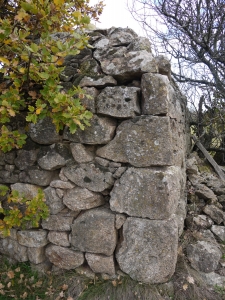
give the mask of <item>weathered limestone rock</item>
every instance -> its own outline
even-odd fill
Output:
[[[195,190],[195,194],[200,198],[207,200],[209,200],[213,203],[214,201],[214,204],[217,200],[217,197],[210,188],[209,189],[206,185],[199,183],[200,184],[195,184],[194,186]]]
[[[128,118],[133,117],[140,114],[139,99],[138,94],[140,91],[140,89],[135,87],[127,87],[124,86],[120,87],[107,87],[101,92],[97,98],[97,113],[106,115],[118,118]]]
[[[32,166],[34,167],[30,167],[23,171],[19,174],[19,179],[17,179],[17,182],[20,181],[22,182],[29,183],[41,186],[48,186],[52,180],[56,177],[57,173],[56,171],[50,171],[41,169],[39,166]]]
[[[11,172],[6,170],[0,170],[0,183],[15,183],[19,181],[19,174],[15,172]]]
[[[122,271],[128,274],[132,279],[147,283],[163,283],[170,279],[175,270],[177,256],[178,236],[178,230],[176,222],[174,219],[162,220],[164,221],[142,219],[138,218],[127,218],[127,219],[123,226],[123,240],[116,254],[116,258]]]
[[[78,166],[74,165],[67,167],[64,168],[64,174],[66,177],[77,185],[81,187],[87,188],[92,191],[96,192],[100,192],[106,189],[111,188],[114,183],[114,179],[112,175],[108,170],[108,169],[103,167],[96,164],[82,164]]]
[[[205,215],[199,215],[195,217],[193,217],[193,222],[200,228],[209,228],[215,223],[212,220],[212,219]]]
[[[46,260],[45,251],[45,247],[28,247],[27,250],[28,257],[30,262],[35,264],[39,264],[44,262]]]
[[[110,210],[103,208],[95,208],[85,212],[76,219],[75,220],[72,226],[71,244],[75,250],[80,250],[80,251],[106,255],[111,256],[115,250],[117,239],[117,233],[115,227],[115,216]]]
[[[111,86],[115,86],[117,85],[117,81],[111,76],[105,76],[97,78],[97,79],[85,76],[81,81],[79,85],[82,87],[93,87],[102,88]]]
[[[68,269],[66,270],[74,269],[82,265],[84,261],[84,254],[81,252],[75,251],[62,247],[54,245],[51,245],[47,247],[46,251],[46,255],[53,264],[63,269]]]
[[[36,185],[21,183],[15,183],[10,186],[11,188],[11,190],[15,190],[19,192],[19,194],[23,195],[23,196],[29,200],[30,200],[36,196],[37,196],[39,187]]]
[[[48,240],[53,244],[64,247],[69,247],[70,245],[69,236],[68,232],[51,231],[50,231],[48,235]]]
[[[60,135],[57,133],[55,125],[52,122],[50,118],[46,118],[44,119],[39,121],[35,124],[31,123],[30,125],[29,134],[32,140],[37,143],[46,145],[56,143],[60,141],[61,139]]]
[[[30,166],[34,165],[37,159],[37,150],[29,150],[29,151],[21,149],[17,151],[17,156],[15,160],[15,165],[16,165],[18,169],[23,170]]]
[[[95,162],[100,165],[104,167],[109,167],[109,163],[111,163],[109,161],[100,157],[95,157]]]
[[[225,284],[225,276],[221,276],[214,272],[209,272],[211,273],[201,273],[201,276],[204,281],[209,285],[213,286],[215,289],[215,286],[219,287],[224,288]]]
[[[50,185],[52,188],[67,189],[71,189],[75,187],[76,186],[72,183],[68,181],[67,182],[60,180],[53,180],[50,184]]]
[[[98,96],[99,92],[95,87],[84,87],[83,89],[84,93],[85,91],[84,98],[80,100],[82,105],[86,107],[87,109],[88,110],[92,112],[92,113],[96,113],[95,103],[96,101],[96,97]],[[81,81],[82,82],[83,78]],[[81,87],[81,82],[80,85]],[[86,78],[85,76],[84,78]]]
[[[164,114],[173,117],[176,110],[176,108],[173,104],[174,92],[173,88],[171,86],[167,76],[159,74],[146,73],[142,77],[141,86],[142,84],[142,113],[149,115],[160,115]]]
[[[92,192],[85,188],[82,188],[79,187],[68,190],[63,198],[63,203],[70,209],[75,211],[82,210],[90,209],[96,207],[103,205],[105,202],[103,197],[101,194]]]
[[[0,239],[0,253],[1,253],[7,256],[20,262],[23,262],[28,261],[27,248],[27,247],[21,245],[15,240],[10,239],[12,238],[3,238],[5,239]]]
[[[38,163],[41,168],[45,170],[53,170],[58,169],[64,166],[69,162],[72,161],[72,156],[67,145],[61,144],[53,144],[53,145],[41,148],[41,149],[38,155]]]
[[[113,47],[115,48],[107,47],[100,47],[96,50],[95,50],[93,55],[96,60],[101,61],[108,58],[109,56],[111,59],[116,58],[121,58],[125,56],[126,56],[127,52],[127,47]],[[100,43],[102,42],[100,41],[99,41]]]
[[[222,241],[225,242],[225,226],[221,226],[214,225],[211,227],[211,231]]]
[[[172,139],[172,133],[169,117],[146,116],[142,116],[122,122],[118,127],[115,138],[105,146],[97,150],[97,155],[104,158],[119,162],[129,163],[136,167],[160,166],[173,165],[175,159],[174,156],[174,147]],[[177,161],[178,157],[176,157]]]
[[[85,254],[86,261],[87,259],[88,264],[94,273],[105,273],[109,275],[115,275],[115,269],[114,260],[113,256],[106,256],[98,254],[88,253]]]
[[[22,230],[17,232],[17,237],[19,244],[20,244],[27,247],[33,247],[37,248],[38,247],[42,247],[48,244],[47,235],[47,231],[45,230]]]
[[[110,42],[111,45],[114,46],[127,45],[133,41],[134,39],[138,38],[138,36],[132,29],[128,28],[122,28],[120,27],[118,28],[113,27],[109,29],[108,35]]]
[[[62,215],[50,215],[46,220],[42,220],[42,224],[41,224],[43,228],[44,229],[56,231],[70,231],[72,223],[73,223],[74,217],[72,216],[67,217]]]
[[[222,254],[218,247],[214,243],[210,243],[205,241],[199,241],[195,244],[189,244],[187,247],[187,256],[193,268],[199,271],[207,273],[213,272],[217,267]]]
[[[122,227],[126,220],[127,219],[125,215],[121,214],[116,214],[115,225],[116,229],[120,229]]]
[[[64,205],[62,200],[58,195],[55,188],[53,188],[49,186],[44,191],[46,200],[46,204],[47,204],[49,208],[50,214],[54,214],[52,215],[59,213],[64,207],[65,209],[65,205]]]
[[[94,115],[90,122],[92,126],[86,128],[84,131],[78,129],[76,133],[72,134],[69,132],[68,128],[65,129],[63,137],[68,140],[79,143],[90,144],[94,145],[95,144],[105,144],[112,140],[116,127],[116,120],[108,117],[99,117],[95,115]]]
[[[180,196],[180,170],[176,167],[169,167],[165,169],[129,168],[116,183],[111,193],[110,208],[115,211],[128,214],[129,216],[133,216],[152,219],[156,219],[160,220],[169,218],[175,212]]]
[[[151,44],[148,38],[142,37],[138,37],[134,39],[133,39],[127,48],[128,51],[139,51],[146,50],[146,51],[151,53]]]
[[[113,175],[113,177],[117,179],[121,177],[123,173],[127,170],[127,167],[119,167],[115,172]]]
[[[171,78],[171,65],[170,60],[166,57],[162,55],[158,55],[160,56],[155,57],[156,62],[158,67],[159,73],[160,74],[168,76],[168,78]]]
[[[94,153],[88,150],[89,149],[82,144],[78,143],[70,143],[70,146],[71,150],[74,160],[78,163],[85,163],[93,161],[94,157]]]
[[[221,209],[214,205],[206,205],[203,210],[205,213],[206,214],[212,218],[212,220],[213,220],[218,224],[223,223],[221,222],[225,222],[225,211],[224,213]]]
[[[140,51],[134,51],[126,53],[126,56],[122,57],[112,58],[109,56],[107,59],[100,61],[102,69],[105,74],[113,76],[117,80],[121,82],[131,81],[133,79],[139,77],[143,74],[148,72],[153,73],[158,73],[158,67],[154,58],[153,55],[145,50]]]

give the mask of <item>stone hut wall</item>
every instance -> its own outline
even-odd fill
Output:
[[[0,184],[6,184],[30,197],[36,194],[39,187],[43,188],[50,211],[50,217],[40,223],[40,228],[13,229],[9,238],[0,238],[0,252],[18,261],[29,261],[38,268],[43,270],[47,268],[76,269],[88,266],[93,272],[114,276],[120,269],[136,280],[148,283],[159,283],[167,281],[174,273],[177,257],[178,236],[182,232],[186,201],[184,192],[185,180],[185,104],[181,95],[171,79],[169,61],[162,57],[153,57],[150,44],[146,38],[142,38],[128,28],[112,28],[108,30],[97,30],[90,32],[92,49],[84,49],[78,56],[68,56],[65,61],[66,68],[61,76],[62,84],[65,90],[73,85],[79,84],[92,98],[85,97],[82,101],[94,115],[91,121],[91,126],[72,135],[66,127],[59,135],[50,120],[46,119],[30,126],[28,142],[23,149],[0,155]]]

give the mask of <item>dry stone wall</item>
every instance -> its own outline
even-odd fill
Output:
[[[20,191],[30,198],[37,193],[38,186],[43,188],[50,213],[49,218],[40,222],[40,228],[12,229],[10,238],[0,238],[0,252],[19,261],[29,261],[39,269],[53,268],[72,269],[88,266],[95,273],[107,274],[114,277],[119,269],[136,280],[148,283],[159,283],[167,281],[174,273],[177,257],[178,236],[182,232],[186,205],[184,192],[185,180],[185,104],[182,96],[170,78],[170,63],[165,57],[154,57],[148,39],[140,37],[129,28],[112,28],[108,30],[97,30],[90,32],[92,49],[84,49],[78,56],[68,56],[65,61],[65,69],[61,76],[62,84],[65,89],[78,84],[93,98],[84,97],[83,103],[94,115],[91,121],[91,126],[72,135],[66,127],[63,132],[57,133],[54,126],[48,118],[30,126],[28,142],[23,149],[0,155],[0,184],[7,184],[13,189]],[[1,198],[4,207],[6,200]]]

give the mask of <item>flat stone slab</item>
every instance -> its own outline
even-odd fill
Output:
[[[63,203],[70,209],[75,211],[82,210],[90,209],[96,207],[103,205],[105,203],[104,198],[100,193],[96,193],[88,190],[89,189],[83,188],[78,187],[73,189],[68,190],[63,198]]]
[[[51,245],[47,247],[46,251],[46,255],[53,264],[60,268],[70,270],[70,269],[74,269],[82,265],[84,261],[84,254],[81,252],[75,251],[59,246],[53,245]]]
[[[92,87],[103,88],[109,86],[115,86],[117,85],[117,81],[111,76],[107,76],[101,77],[95,79],[95,78],[85,76],[81,81],[79,85],[82,87]]]
[[[123,226],[123,240],[116,253],[116,258],[122,271],[128,274],[132,279],[146,283],[154,284],[157,283],[162,283],[168,281],[174,273],[177,259],[178,235],[178,230],[176,221],[173,219],[158,221],[160,220],[150,220],[131,217],[127,219]]]
[[[130,87],[121,86],[117,87],[107,87],[101,92],[97,98],[97,113],[118,118],[128,118],[133,117],[141,113],[139,103],[139,95],[140,89],[135,87]]]
[[[47,231],[45,230],[22,230],[17,232],[17,237],[19,244],[29,247],[42,247],[48,244],[47,235]]]
[[[104,190],[112,187],[115,179],[113,178],[112,173],[109,172],[107,168],[104,167],[97,164],[91,164],[86,164],[74,165],[66,167],[63,170],[65,176],[70,180],[80,187],[86,188],[92,191],[96,192],[100,192]]]
[[[102,70],[105,74],[110,75],[117,79],[117,80],[121,82],[125,82],[141,76],[143,74],[148,72],[153,73],[158,73],[158,67],[154,58],[153,55],[145,50],[135,51],[127,52],[125,56],[113,58],[109,57],[100,61]]]
[[[99,117],[95,115],[94,115],[90,122],[91,126],[90,127],[86,127],[83,131],[79,129],[73,134],[70,133],[68,128],[65,128],[63,136],[63,138],[77,143],[92,144],[90,145],[99,144],[106,144],[110,141],[111,141],[114,136],[114,134],[116,127],[116,120],[108,117]]]
[[[78,250],[84,252],[88,252],[98,254],[103,254],[107,256],[111,256],[115,250],[117,239],[117,232],[115,228],[115,216],[109,209],[101,208],[96,208],[84,212],[83,214],[76,218],[72,226],[71,244],[75,250]]]
[[[87,259],[88,264],[94,273],[105,273],[109,275],[115,275],[115,270],[114,257],[112,256],[105,256],[100,254],[86,253],[85,255],[86,261]]]
[[[160,220],[169,218],[176,210],[178,202],[180,198],[180,169],[177,167],[169,167],[167,168],[158,169],[136,168],[129,168],[115,184],[111,193],[110,208],[114,211],[127,214],[131,216]]]
[[[105,146],[97,150],[97,155],[107,159],[119,162],[129,163],[136,167],[163,166],[174,165],[175,156],[175,146],[173,143],[172,131],[169,117],[147,116],[142,116],[122,122],[118,127],[115,138]]]

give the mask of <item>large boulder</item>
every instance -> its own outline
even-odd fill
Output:
[[[222,254],[220,250],[216,244],[205,241],[199,241],[195,244],[189,244],[187,247],[187,256],[193,268],[199,271],[207,273],[213,272],[217,267]]]
[[[115,249],[117,241],[117,232],[115,228],[115,215],[109,210],[105,208],[96,208],[87,211],[75,219],[75,220],[71,227],[72,227],[71,243],[74,249],[80,251],[106,255],[107,256],[111,256]]]
[[[71,270],[69,269],[74,269],[80,266],[84,263],[84,255],[82,252],[76,251],[59,246],[53,245],[51,245],[47,247],[46,251],[46,255],[53,264],[62,269]]]
[[[173,135],[176,135],[173,125],[168,117],[149,116],[140,116],[123,122],[118,126],[115,138],[105,146],[97,150],[97,155],[107,159],[119,162],[129,163],[136,167],[161,166],[166,166],[175,164],[177,165],[181,165],[182,157],[180,154],[181,145],[180,145],[174,144],[174,139]]]
[[[115,211],[133,216],[152,219],[167,219],[175,212],[180,196],[180,170],[176,167],[169,167],[165,169],[130,168],[128,169],[116,183],[111,193],[110,206],[113,211]]]
[[[96,207],[103,205],[105,202],[103,197],[100,193],[96,193],[88,190],[89,189],[77,187],[72,189],[68,190],[63,198],[63,203],[70,209],[75,211],[82,210],[90,209]]]
[[[151,284],[167,282],[175,271],[177,257],[178,237],[178,230],[176,221],[173,219],[158,221],[160,220],[151,220],[129,217],[123,225],[123,240],[116,253],[116,258],[122,271],[128,274],[132,279],[146,283],[151,283]]]
[[[133,117],[140,114],[139,99],[139,95],[140,89],[135,87],[127,87],[123,86],[121,87],[107,87],[101,92],[97,98],[97,113],[106,115],[118,118],[128,118]]]
[[[99,117],[95,115],[94,115],[90,122],[91,126],[90,127],[86,127],[83,131],[79,129],[73,134],[70,133],[68,128],[65,128],[63,138],[77,143],[92,144],[90,145],[101,144],[107,144],[114,137],[114,133],[116,128],[116,120],[108,117]]]
[[[63,170],[64,174],[66,177],[77,185],[81,187],[86,188],[92,191],[96,192],[100,192],[113,186],[115,180],[112,175],[107,168],[100,166],[101,165],[90,163],[92,164],[86,164],[74,165],[66,167]]]

